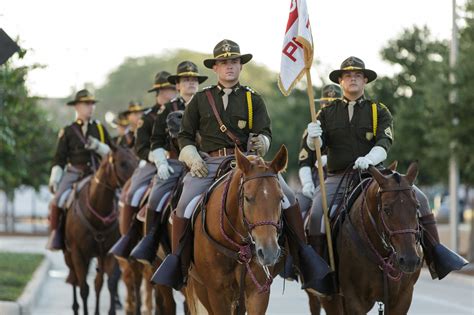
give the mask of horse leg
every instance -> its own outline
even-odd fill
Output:
[[[213,314],[232,314],[232,310],[234,305],[233,301],[232,292],[227,292],[226,290],[218,291],[213,290],[208,287],[207,291],[211,309]]]
[[[79,305],[77,299],[77,286],[73,284],[72,286],[73,288],[73,303],[72,307],[74,314],[74,315],[78,315]]]
[[[95,315],[99,315],[100,311],[99,312],[100,304],[100,295],[102,288],[103,284],[104,272],[100,266],[102,266],[103,259],[100,256],[97,261],[98,266],[96,269],[95,286],[96,300]]]
[[[187,286],[182,289],[182,291],[185,297],[185,301],[188,311],[186,315],[190,314],[195,315],[208,313],[210,315],[214,315],[211,308],[206,287],[202,285],[191,276],[190,276],[188,280]]]
[[[322,306],[327,315],[335,315],[344,314],[343,304],[343,297],[339,295],[332,295],[332,296],[321,298],[319,298],[315,296],[315,298],[319,299],[319,302]]]
[[[121,305],[118,295],[118,282],[120,278],[120,269],[115,258],[111,255],[107,255],[105,258],[105,262],[104,264],[106,273],[108,277],[107,281],[107,285],[110,296],[110,300],[109,315],[113,315],[116,314],[116,307]]]
[[[148,265],[143,265],[142,273],[143,271],[142,277],[144,281],[145,287],[145,302],[146,312],[147,314],[151,314],[153,310],[153,286],[151,283],[150,279],[152,278],[153,274],[152,266]]]
[[[255,292],[255,290],[252,292],[246,292],[245,306],[247,311],[247,315],[264,315],[266,312],[268,305],[269,300],[270,292],[261,293]]]
[[[410,285],[403,289],[405,290],[400,290],[400,292],[398,296],[398,298],[391,298],[390,305],[385,307],[386,310],[388,307],[388,312],[386,311],[383,313],[387,313],[391,315],[400,315],[407,314],[411,305],[413,295],[414,285]]]
[[[133,284],[135,305],[135,309],[134,311],[136,315],[140,315],[141,313],[141,294],[142,272],[142,264],[136,261],[130,261],[130,266],[132,270],[133,278]]]
[[[83,303],[83,314],[88,315],[87,300],[89,293],[89,287],[87,283],[87,274],[89,266],[90,261],[84,258],[78,247],[75,246],[71,248],[72,258],[73,263],[77,281],[80,288],[80,293]]]
[[[134,294],[133,283],[134,281],[132,271],[129,262],[125,260],[118,260],[119,265],[122,271],[122,278],[125,284],[126,288],[125,312],[126,315],[132,315],[133,313],[135,301],[134,303]]]
[[[311,315],[320,315],[321,308],[321,304],[318,297],[315,295],[306,290],[305,290],[308,296],[308,300],[310,309]]]

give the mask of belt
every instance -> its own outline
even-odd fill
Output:
[[[222,157],[230,155],[234,155],[235,153],[235,149],[233,148],[222,148],[217,150],[208,152],[208,154],[212,157]]]

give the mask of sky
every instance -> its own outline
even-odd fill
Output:
[[[43,64],[44,68],[34,70],[28,77],[27,84],[32,94],[45,97],[67,97],[73,89],[79,89],[88,81],[99,87],[105,83],[108,74],[121,64],[125,58],[166,53],[167,49],[184,48],[211,54],[216,43],[225,38],[236,41],[240,46],[242,53],[252,53],[255,62],[265,65],[274,71],[279,72],[282,43],[291,0],[196,0],[148,1],[144,0],[124,1],[86,0],[76,1],[44,0],[40,1],[6,0],[0,2],[0,26],[13,38],[20,36],[20,46],[31,50],[21,64]],[[367,67],[381,74],[390,74],[397,70],[381,60],[380,50],[388,41],[414,25],[429,27],[434,38],[447,39],[451,38],[452,15],[452,0],[399,0],[395,1],[373,0],[325,0],[307,0],[315,48],[315,59],[320,60],[320,66],[312,68],[312,77],[326,76],[331,70],[339,68],[341,62],[347,57],[353,55],[363,59]],[[458,6],[465,2],[458,0]]]

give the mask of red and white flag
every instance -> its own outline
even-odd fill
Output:
[[[287,97],[293,88],[305,73],[305,69],[310,69],[313,58],[313,43],[309,17],[305,0],[291,0],[291,6],[283,44],[280,72],[278,80],[278,85],[282,93]]]

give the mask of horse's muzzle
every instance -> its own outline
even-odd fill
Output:
[[[281,248],[277,245],[268,245],[264,246],[258,245],[256,244],[255,250],[258,261],[262,266],[271,266],[275,265],[278,261],[280,257],[281,253]]]
[[[398,266],[403,273],[412,273],[419,269],[422,262],[422,260],[420,256],[416,255],[397,255],[396,257]]]

